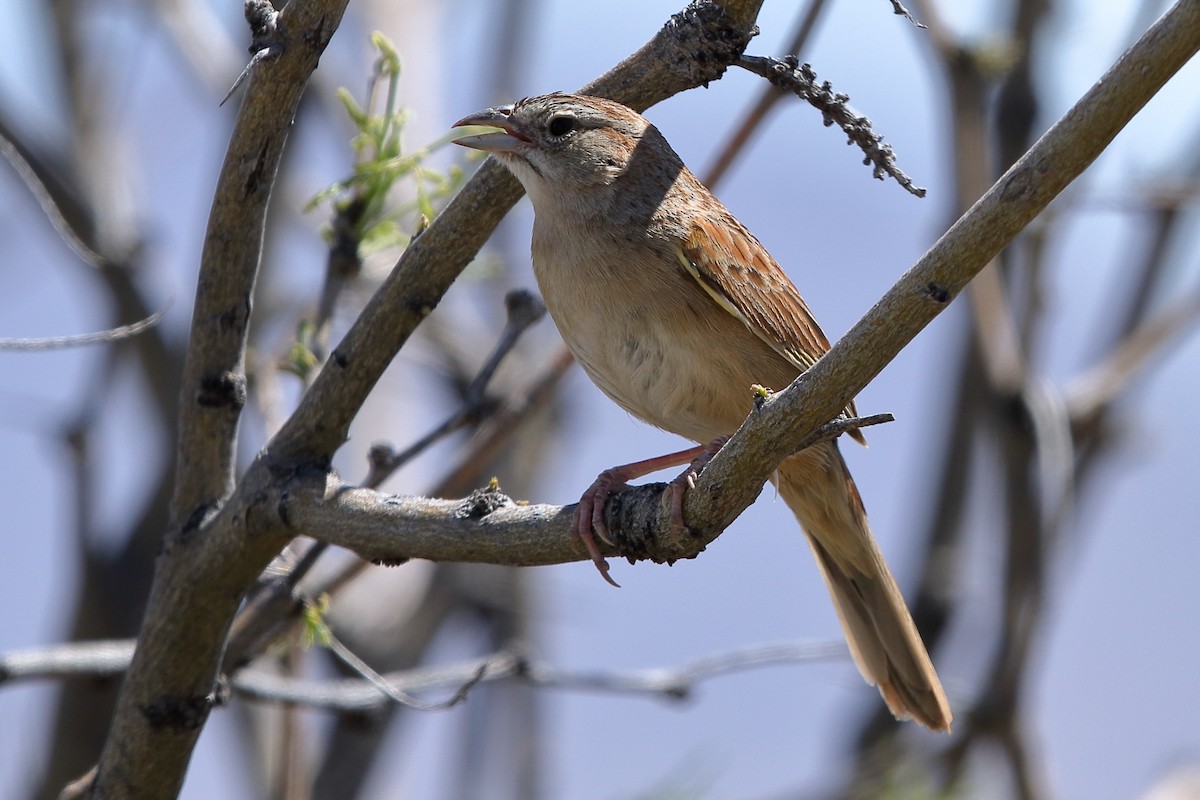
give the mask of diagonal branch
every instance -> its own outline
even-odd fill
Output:
[[[329,361],[270,446],[280,460],[326,463],[347,438],[349,427],[375,383],[420,322],[432,312],[448,288],[522,194],[518,182],[494,159],[488,159],[438,217],[409,247],[333,353]],[[582,88],[581,93],[608,97],[640,111],[675,94],[719,79],[729,65],[736,62],[753,34],[753,23],[762,0],[728,0],[724,3],[696,0],[667,23],[644,47],[602,77]]]
[[[234,484],[237,426],[246,397],[245,354],[253,294],[258,272],[271,190],[295,112],[307,81],[344,11],[347,0],[317,0],[289,5],[275,28],[275,56],[260,63],[247,87],[218,180],[201,255],[200,273],[185,363],[179,410],[178,468],[172,506],[174,525],[195,528],[229,496]]]
[[[233,504],[234,525],[212,535],[200,525],[227,501],[234,484],[236,428],[245,396],[244,358],[251,299],[260,257],[267,204],[281,153],[301,94],[345,8],[347,0],[295,0],[280,13],[278,56],[259,64],[248,86],[217,185],[205,240],[180,400],[177,471],[171,526],[163,543],[139,640],[89,792],[94,798],[173,797],[178,794],[192,749],[214,701],[213,686],[229,623],[243,594],[286,537],[272,528],[270,515],[256,516],[255,511],[269,496],[260,480],[245,502]],[[245,537],[248,528],[260,535]]]
[[[818,363],[798,378],[788,389],[768,399],[708,465],[694,489],[685,496],[685,519],[704,528],[701,538],[709,542],[752,501],[775,467],[809,431],[836,415],[927,325],[942,312],[971,279],[1106,148],[1110,141],[1200,48],[1200,2],[1181,0],[1159,19],[1119,60],[920,260]]]

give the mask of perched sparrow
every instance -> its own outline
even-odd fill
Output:
[[[533,268],[547,307],[569,349],[595,384],[629,413],[660,428],[709,445],[605,472],[582,498],[574,527],[607,577],[592,533],[607,539],[603,521],[603,499],[635,476],[710,456],[752,410],[752,384],[784,388],[828,350],[828,342],[796,288],[756,238],[692,175],[656,128],[636,112],[609,100],[553,93],[470,115],[455,125],[488,125],[500,130],[462,138],[456,143],[492,153],[521,181],[535,209],[532,243]],[[931,729],[948,732],[952,717],[944,692],[895,582],[871,534],[861,499],[835,441],[826,441],[792,455],[780,465],[773,481],[802,526],[829,588],[852,653],[865,679],[878,687],[890,710],[899,718],[913,718]],[[683,483],[676,480],[676,515]]]

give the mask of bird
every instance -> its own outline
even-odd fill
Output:
[[[491,130],[467,130],[455,143],[491,154],[519,180],[533,205],[532,266],[543,300],[568,349],[599,389],[634,417],[697,443],[687,450],[604,471],[582,496],[572,526],[605,577],[612,581],[592,534],[609,541],[602,514],[606,498],[635,478],[666,467],[689,463],[689,469],[673,482],[673,520],[682,526],[681,499],[686,484],[753,409],[753,386],[785,388],[829,349],[829,342],[794,284],[755,236],[692,174],[656,127],[633,109],[600,97],[554,93],[493,107],[463,118],[454,127],[485,126]],[[953,712],[900,591],[871,533],[862,499],[835,440],[826,440],[786,457],[772,477],[781,498],[797,518],[826,583],[856,666],[898,719],[912,719],[932,730],[949,732]]]

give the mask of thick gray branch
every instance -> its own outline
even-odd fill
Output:
[[[317,0],[289,5],[285,15],[287,22],[271,29],[277,38],[248,83],[215,191],[204,242],[179,405],[178,467],[172,506],[173,525],[195,528],[228,497],[234,486],[237,424],[246,399],[245,352],[253,293],[260,261],[269,199],[290,127],[306,83],[343,13],[347,0]]]
[[[303,89],[344,11],[347,0],[293,0],[280,15],[274,57],[260,62],[249,83],[217,185],[206,235],[180,401],[178,468],[171,527],[163,543],[139,641],[90,790],[90,796],[108,798],[168,798],[177,796],[194,744],[212,705],[217,666],[231,620],[244,593],[288,536],[273,514],[269,475],[249,475],[240,495],[227,500],[233,487],[236,427],[245,395],[244,354],[251,298],[258,267],[267,204],[282,149]],[[205,525],[221,507],[221,524]]]
[[[588,559],[587,552],[569,530],[576,506],[517,503],[497,489],[478,490],[462,500],[387,495],[373,490],[345,485],[331,475],[324,490],[303,489],[287,493],[279,509],[293,533],[349,549],[368,561],[392,565],[414,558],[442,561],[499,564],[514,566],[541,566]],[[703,551],[708,541],[670,528],[667,484],[653,483],[632,488],[610,498],[604,509],[617,547],[600,544],[603,553],[625,557],[632,563],[642,559],[668,564],[683,558],[693,558]],[[844,431],[892,421],[890,413],[871,417],[834,420],[806,437],[797,449],[840,435]]]

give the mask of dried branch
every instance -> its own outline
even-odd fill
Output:
[[[655,695],[674,700],[689,699],[699,682],[760,667],[847,659],[849,653],[843,641],[793,642],[752,646],[707,656],[676,666],[623,671],[601,670],[580,671],[557,668],[508,650],[454,664],[405,670],[377,676],[369,667],[370,679],[315,680],[287,677],[252,668],[241,670],[230,682],[233,693],[249,699],[346,712],[378,711],[394,701],[409,705],[415,694],[450,689],[457,696],[465,694],[474,685],[513,678],[537,687],[624,694]],[[101,677],[117,674],[128,667],[135,644],[133,640],[78,643],[0,654],[0,681],[82,677]],[[428,704],[418,700],[414,705],[434,711],[450,707],[446,703]]]
[[[736,117],[741,120],[737,129],[728,139],[702,180],[709,189],[714,189],[732,165],[735,159],[745,148],[752,134],[762,125],[770,111],[787,95],[786,91],[770,83],[763,87],[750,110]],[[788,55],[797,56],[811,35],[822,12],[827,5],[826,0],[811,0],[799,21],[787,48]]]
[[[781,59],[744,55],[738,62],[739,66],[770,81],[773,85],[791,92],[820,110],[826,126],[836,124],[847,134],[850,143],[856,144],[864,153],[864,164],[874,165],[873,176],[880,181],[889,175],[909,192],[918,197],[925,197],[926,189],[917,186],[897,165],[892,147],[883,143],[883,137],[872,130],[870,120],[852,110],[848,105],[849,96],[834,92],[828,80],[818,86],[815,72],[809,64],[800,64],[796,56],[786,56]]]
[[[173,302],[173,298],[152,314],[136,322],[96,332],[58,337],[32,338],[0,338],[0,350],[19,351],[43,351],[72,348],[93,344],[111,343],[132,337],[147,331],[154,327],[170,309]]]
[[[458,695],[469,685],[515,678],[535,687],[621,694],[648,695],[674,700],[690,698],[699,682],[757,667],[847,659],[848,652],[843,642],[801,642],[750,647],[699,659],[678,667],[665,667],[626,671],[579,671],[558,669],[507,651],[449,666],[411,670],[382,676],[391,690],[409,695],[430,691],[452,689]],[[255,670],[244,670],[232,684],[236,692],[249,698],[347,712],[368,712],[382,708],[391,702],[383,690],[372,682],[361,680],[319,681],[288,679]]]

